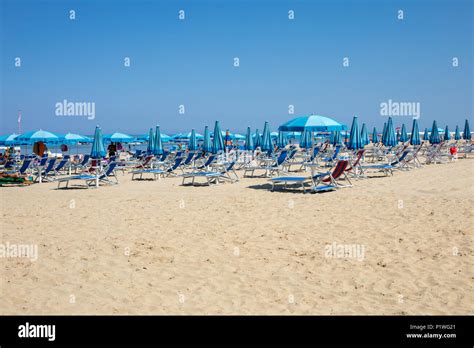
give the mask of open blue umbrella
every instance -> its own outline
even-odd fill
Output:
[[[447,124],[445,130],[444,134],[444,138],[442,138],[446,141],[447,141],[451,140],[451,136],[448,128],[448,126]]]
[[[437,144],[441,142],[441,141],[437,125],[436,120],[434,120],[433,123],[429,140],[431,144]]]
[[[328,117],[317,115],[310,115],[298,117],[287,122],[280,126],[278,129],[282,131],[297,131],[301,132],[305,130],[316,131],[334,131],[347,129],[347,126],[336,121]]]
[[[277,140],[277,144],[278,148],[284,148],[287,144],[287,140],[283,132],[279,130]]]
[[[386,146],[387,146],[391,147],[396,145],[397,143],[396,134],[393,126],[393,122],[391,117],[389,117],[386,128],[385,137],[385,141],[382,143]]]
[[[212,153],[216,154],[220,151],[224,150],[224,143],[220,127],[219,121],[215,121],[215,125],[213,135],[213,140]]]
[[[96,126],[91,151],[91,157],[94,159],[99,159],[105,157],[106,153],[106,152],[103,141],[102,132],[99,126]]]
[[[40,141],[44,143],[56,143],[60,141],[60,137],[51,132],[41,130],[27,132],[17,136],[14,140],[17,142],[21,142],[27,144],[32,144],[36,142]]]
[[[258,129],[256,129],[256,131],[253,137],[254,139],[253,138],[254,142],[254,146],[256,150],[257,147],[261,147],[262,139]]]
[[[190,151],[194,151],[197,150],[198,146],[197,145],[196,133],[194,129],[192,129],[191,134],[191,136],[189,142],[188,147]]]
[[[19,134],[13,133],[12,134],[1,136],[0,137],[0,145],[12,145],[15,143],[14,140],[18,135]]]
[[[413,119],[412,131],[411,134],[410,139],[410,143],[413,145],[420,145],[421,143],[417,119]]]
[[[379,142],[378,135],[376,128],[377,127],[374,127],[372,135],[372,143],[377,143]]]
[[[428,128],[425,128],[423,136],[423,140],[425,141],[429,140],[429,136],[430,138]]]
[[[465,121],[465,125],[463,135],[463,139],[467,140],[471,140],[472,134],[471,136],[470,130],[469,123],[467,119]]]
[[[161,126],[157,125],[155,131],[154,141],[153,148],[153,154],[156,155],[161,155],[165,152],[164,151],[162,144],[162,139],[161,134],[160,127]]]
[[[246,133],[244,149],[248,151],[254,150],[253,138],[252,136],[250,127],[247,127],[247,131]]]
[[[202,150],[206,152],[211,152],[212,148],[211,140],[210,137],[210,133],[208,127],[209,126],[205,126],[204,133],[204,141],[202,146]]]
[[[104,141],[111,142],[115,142],[128,143],[136,141],[136,138],[126,134],[116,132],[116,133],[104,135],[103,138]]]
[[[459,131],[459,127],[457,124],[456,126],[454,139],[456,140],[460,140],[461,138],[460,129]]]
[[[406,132],[405,124],[402,124],[401,133],[400,132],[400,137],[399,141],[404,143],[408,141],[409,138],[408,137],[407,130]]]
[[[265,151],[270,154],[273,150],[273,146],[272,144],[269,126],[267,121],[265,121],[262,138],[262,142],[261,147],[262,151]]]
[[[366,125],[367,124],[363,123],[361,131],[361,139],[362,147],[369,144],[370,142]]]
[[[355,150],[359,149],[363,147],[361,140],[361,137],[358,124],[358,120],[357,116],[354,116],[350,132],[349,141],[347,145],[348,149]]]
[[[153,128],[150,128],[149,132],[147,148],[147,153],[149,153],[149,154],[153,153],[154,141],[154,133]]]

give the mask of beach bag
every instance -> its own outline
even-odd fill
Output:
[[[455,147],[451,147],[450,150],[450,154],[453,156],[457,154],[457,148]]]

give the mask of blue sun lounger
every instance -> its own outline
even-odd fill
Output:
[[[86,185],[85,186],[86,188],[95,187],[97,176],[89,174],[83,174],[79,175],[75,175],[57,179],[58,185],[59,190],[61,182],[67,182],[64,188],[68,188],[70,181],[84,181]],[[118,184],[118,179],[115,173],[115,168],[117,164],[116,162],[110,162],[106,168],[104,173],[99,176],[99,183],[112,184]],[[114,178],[114,181],[110,180],[110,178]]]
[[[182,185],[186,185],[185,184],[186,179],[192,179],[191,185],[194,185],[196,178],[205,178],[209,187],[213,183],[218,184],[220,180],[232,182],[238,181],[239,179],[234,169],[235,161],[229,163],[220,171],[200,171],[188,173],[184,173],[182,176],[183,178]],[[234,177],[231,176],[232,173]]]
[[[149,174],[153,175],[153,180],[159,179],[160,175],[163,177],[166,175],[168,176],[171,175],[177,176],[177,174],[173,172],[180,166],[184,158],[180,157],[175,159],[175,163],[170,167],[166,169],[162,170],[163,169],[143,169],[132,171],[132,180],[138,180],[134,178],[137,175],[141,176],[138,178],[142,181],[144,173],[145,174]]]

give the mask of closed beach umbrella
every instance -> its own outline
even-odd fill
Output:
[[[436,120],[434,120],[433,123],[429,140],[431,144],[437,144],[441,142],[441,141],[437,125]]]
[[[361,137],[358,124],[358,120],[357,116],[354,116],[350,132],[349,141],[347,145],[348,149],[355,150],[359,149],[363,147],[361,140]]]
[[[379,142],[378,135],[376,128],[377,127],[374,127],[372,135],[372,143],[377,143]]]
[[[253,138],[252,136],[250,127],[247,127],[247,131],[245,139],[245,147],[244,145],[245,150],[249,151],[254,150]]]
[[[310,115],[298,117],[287,122],[280,126],[278,130],[289,132],[292,131],[297,131],[301,132],[305,130],[316,131],[335,131],[347,129],[347,126],[336,121],[328,117],[317,115]]]
[[[256,129],[256,131],[254,135],[254,144],[255,150],[257,147],[261,147],[262,140],[258,129]]]
[[[361,139],[362,147],[370,143],[370,142],[366,125],[367,124],[363,123],[361,131]]]
[[[212,150],[212,146],[208,126],[205,126],[204,135],[204,140],[202,148],[204,152],[209,152]]]
[[[413,119],[412,132],[411,131],[410,143],[413,145],[419,145],[421,144],[421,140],[420,138],[418,124],[417,119]]]
[[[405,124],[402,124],[401,132],[400,137],[400,142],[407,142],[409,138],[408,137],[407,130],[406,132]]]
[[[196,134],[194,129],[192,129],[188,147],[190,151],[194,151],[197,150],[197,143]]]
[[[428,128],[425,128],[423,138],[424,141],[429,140],[429,133]]]
[[[303,148],[307,149],[312,147],[312,131],[308,130],[304,130],[301,136],[299,145],[302,149]]]
[[[154,135],[153,128],[150,128],[149,132],[147,148],[147,152],[151,154],[152,152],[153,154],[154,139]]]
[[[448,128],[448,126],[447,124],[445,129],[444,136],[444,140],[446,141],[451,140],[451,136]]]
[[[162,144],[162,141],[160,127],[161,126],[157,125],[155,131],[154,141],[153,150],[153,154],[156,155],[162,155],[164,152]]]
[[[213,140],[212,153],[216,154],[224,149],[224,143],[220,127],[219,121],[215,121],[215,124],[213,136]]]
[[[460,140],[461,138],[460,129],[459,131],[459,127],[457,124],[456,126],[454,139],[456,140]]]
[[[382,143],[385,143],[386,134],[387,128],[387,124],[385,121],[384,123],[382,135],[382,140],[381,138]]]
[[[469,124],[468,120],[466,118],[465,123],[465,125],[463,135],[463,139],[467,140],[471,140],[471,136]]]
[[[91,157],[94,159],[99,159],[105,157],[106,153],[105,147],[104,146],[102,132],[100,127],[96,125],[91,151]]]
[[[51,132],[45,131],[41,130],[36,131],[32,131],[18,135],[15,139],[15,141],[24,142],[22,143],[28,144],[32,144],[36,142],[51,143],[56,143],[61,140],[58,136]]]
[[[277,144],[278,148],[284,148],[287,144],[287,140],[283,132],[279,130],[277,140]]]
[[[332,145],[337,145],[342,144],[342,138],[341,131],[335,131],[334,133],[334,137],[332,143]]]
[[[269,126],[267,120],[264,125],[264,128],[262,138],[262,142],[261,147],[262,151],[266,151],[267,153],[271,153],[273,149],[270,132]]]
[[[390,146],[391,147],[396,145],[397,143],[396,134],[393,126],[393,122],[391,117],[389,117],[386,128],[386,132],[385,141],[383,144],[386,146]]]

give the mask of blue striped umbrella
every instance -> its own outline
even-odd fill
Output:
[[[437,144],[441,142],[441,141],[437,125],[436,120],[434,120],[433,123],[429,140],[431,144]]]
[[[128,143],[136,141],[136,138],[126,134],[116,132],[116,133],[104,135],[103,138],[104,141],[111,142],[115,142]]]
[[[457,124],[456,126],[454,139],[456,140],[460,140],[461,138],[460,129],[459,131],[459,127]]]
[[[216,154],[220,151],[224,150],[224,142],[223,140],[221,131],[219,121],[215,121],[215,124],[213,136],[213,140],[212,153]]]
[[[212,146],[208,126],[205,126],[204,135],[204,140],[202,148],[204,152],[209,152],[212,150]]]
[[[194,151],[197,150],[198,146],[197,145],[196,133],[194,129],[192,129],[190,138],[189,142],[188,147],[190,151]]]
[[[386,146],[387,146],[391,147],[396,145],[397,143],[396,134],[393,126],[393,122],[391,117],[389,117],[386,128],[386,131],[385,142],[382,143]]]
[[[283,131],[279,131],[278,134],[277,140],[277,144],[278,148],[284,148],[287,144],[287,139],[284,134]]]
[[[103,141],[102,132],[99,126],[96,126],[94,136],[93,142],[91,150],[91,157],[94,159],[99,159],[105,157],[106,153],[106,152]]]
[[[413,119],[412,131],[411,134],[410,139],[410,143],[413,145],[420,145],[421,143],[417,119]]]
[[[430,138],[428,128],[425,128],[423,138],[424,142],[425,141],[429,140],[429,136]]]
[[[442,138],[446,141],[447,141],[451,140],[451,136],[448,128],[448,126],[447,124],[445,130],[444,134],[444,138]]]
[[[370,142],[366,125],[367,124],[363,123],[361,131],[361,139],[362,147],[369,144]]]
[[[253,137],[254,139],[254,144],[255,150],[257,147],[261,147],[262,140],[258,129],[256,129],[256,131]]]
[[[359,149],[363,147],[361,139],[361,137],[358,124],[358,117],[354,116],[350,132],[349,141],[347,145],[348,149],[355,150]]]
[[[472,134],[471,136],[470,130],[469,123],[467,119],[465,121],[465,125],[463,135],[463,139],[467,140],[471,140]]]
[[[288,132],[291,131],[297,131],[301,132],[305,130],[316,131],[334,131],[347,129],[347,126],[336,121],[328,117],[317,115],[309,115],[295,118],[285,123],[278,128],[279,130]]]
[[[27,132],[17,136],[14,140],[16,141],[14,142],[20,142],[26,144],[32,144],[36,142],[40,141],[44,143],[56,143],[60,141],[60,138],[52,132],[44,131],[40,129],[41,130]]]
[[[147,148],[147,153],[149,153],[149,154],[153,153],[154,141],[154,133],[153,128],[150,128],[149,132]]]
[[[405,124],[402,124],[401,132],[400,137],[400,142],[403,142],[404,143],[408,141],[409,140],[407,132],[405,126]]]
[[[376,128],[376,127],[373,128],[372,139],[372,143],[378,143],[379,141],[378,134]]]
[[[272,154],[273,148],[271,138],[269,124],[268,126],[268,121],[265,121],[262,138],[262,142],[261,147],[262,151],[265,151],[270,154],[271,152]]]
[[[245,150],[249,151],[254,150],[253,138],[252,136],[250,127],[247,127],[247,131],[245,139],[245,144],[244,146]]]
[[[163,149],[161,133],[159,124],[158,126],[157,124],[155,131],[154,141],[153,148],[153,154],[156,155],[161,155],[164,153],[164,149]]]

